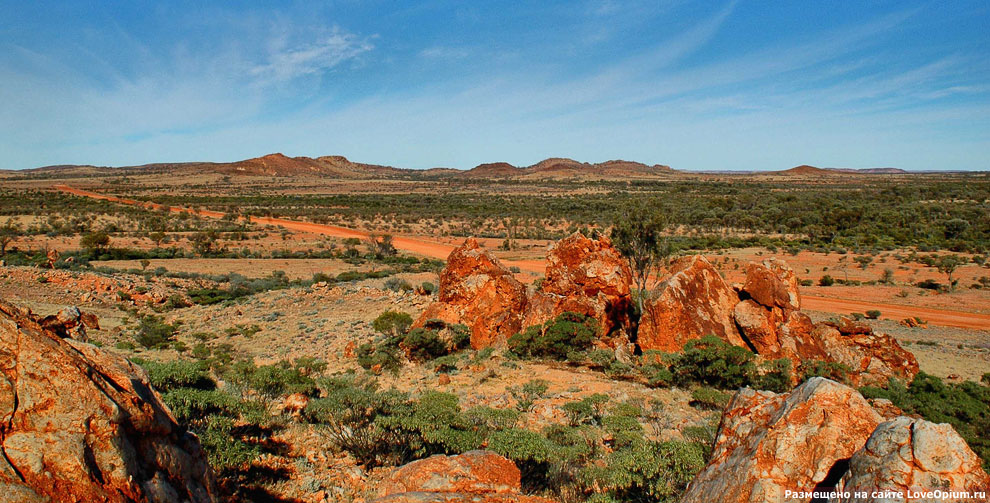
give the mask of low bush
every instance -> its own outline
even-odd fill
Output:
[[[803,360],[797,370],[797,374],[802,382],[814,377],[823,377],[845,384],[849,384],[848,377],[852,369],[843,363],[817,360]]]
[[[723,410],[732,396],[712,388],[704,387],[700,387],[692,391],[691,396],[691,404],[707,410]]]
[[[523,357],[565,360],[570,352],[585,351],[590,348],[598,330],[598,325],[595,319],[574,312],[564,312],[553,320],[538,326],[532,326],[510,337],[508,343],[510,350],[515,354]]]
[[[216,383],[208,374],[205,368],[199,362],[179,360],[167,363],[147,362],[142,365],[148,373],[151,384],[160,392],[181,388],[192,388],[200,390],[211,390],[216,387]]]
[[[165,323],[163,317],[154,315],[147,315],[142,317],[139,323],[134,336],[135,341],[144,348],[151,349],[160,349],[169,345],[173,340],[179,325]]]
[[[757,374],[757,368],[755,362],[755,354],[744,348],[732,345],[713,335],[686,342],[683,353],[672,355],[669,369],[676,384],[696,383],[724,389],[734,389],[750,385]]]
[[[409,314],[401,312],[388,310],[382,313],[372,322],[372,327],[378,332],[384,335],[390,335],[394,336],[406,333],[409,329],[413,322],[412,318]]]

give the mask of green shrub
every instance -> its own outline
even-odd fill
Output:
[[[691,404],[707,410],[721,410],[725,408],[732,396],[712,388],[702,387],[692,391],[691,396]]]
[[[596,426],[601,425],[609,398],[607,394],[597,393],[588,396],[578,401],[566,403],[561,407],[568,416],[571,425],[576,426],[584,424]]]
[[[865,314],[867,319],[879,319],[882,313],[878,310],[867,310]]]
[[[508,344],[511,351],[519,356],[565,360],[568,354],[575,351],[584,351],[590,348],[598,330],[598,325],[595,319],[574,312],[564,312],[553,320],[542,325],[530,327],[510,337]]]
[[[172,342],[177,330],[177,325],[167,324],[161,316],[147,315],[141,318],[141,319],[134,335],[135,341],[143,347],[149,349],[158,349],[163,348]]]
[[[803,360],[798,370],[798,376],[802,382],[814,377],[822,377],[836,381],[845,384],[849,384],[848,377],[851,372],[851,368],[846,365],[841,363],[817,360]]]
[[[672,361],[669,369],[673,375],[675,384],[697,383],[724,389],[734,389],[751,384],[756,373],[755,355],[747,349],[732,345],[712,335],[690,341],[685,344],[683,353],[671,356]]]
[[[398,350],[399,338],[395,337],[391,337],[376,344],[370,343],[366,343],[359,346],[356,351],[357,361],[359,365],[366,369],[371,369],[378,366],[383,370],[390,370],[395,371],[400,367],[401,361]]]
[[[462,412],[456,395],[432,391],[427,391],[407,409],[398,414],[393,414],[382,418],[381,423],[382,427],[399,433],[409,439],[408,445],[412,459],[426,457],[436,454],[446,454],[459,453],[478,448],[482,443],[483,439],[471,419]]]
[[[413,286],[407,281],[400,278],[392,277],[386,280],[384,284],[385,288],[392,291],[399,292],[407,292],[413,290]]]
[[[307,395],[314,395],[317,390],[315,381],[304,373],[298,368],[290,366],[287,362],[281,362],[277,364],[261,366],[256,369],[247,380],[247,385],[260,393],[272,398],[295,393],[301,393]]]
[[[435,373],[449,373],[457,370],[458,357],[454,355],[447,355],[435,359],[430,363]]]
[[[193,388],[201,390],[210,390],[216,388],[216,383],[207,373],[205,369],[199,362],[178,360],[173,362],[163,363],[148,361],[142,364],[148,374],[151,384],[160,392],[181,388]]]
[[[826,274],[826,275],[821,276],[818,282],[819,286],[828,287],[834,285],[835,281],[831,276]]]
[[[413,322],[412,318],[409,314],[396,311],[388,310],[379,315],[372,323],[373,328],[378,332],[385,335],[397,336],[406,333]]]
[[[518,387],[512,387],[508,389],[517,402],[517,409],[521,411],[526,411],[530,409],[536,400],[545,396],[549,388],[549,382],[543,379],[533,379]]]
[[[518,411],[510,409],[498,409],[485,406],[478,406],[464,412],[469,421],[476,426],[479,430],[487,435],[492,432],[501,431],[512,428],[517,424],[521,415]]]
[[[437,286],[430,282],[423,282],[420,286],[420,290],[427,295],[431,295],[437,291]]]
[[[240,439],[234,432],[234,420],[228,417],[214,415],[208,417],[203,428],[198,431],[200,441],[214,470],[222,472],[237,467],[258,457],[261,452],[258,446],[249,444]]]
[[[380,419],[407,409],[408,395],[395,391],[378,392],[373,382],[363,381],[353,378],[321,379],[321,387],[327,397],[311,400],[301,416],[308,421],[320,425],[320,429],[336,447],[350,453],[361,464],[367,467],[399,464],[408,458],[409,439],[399,431],[383,427]]]
[[[772,391],[778,393],[788,392],[791,388],[791,379],[792,375],[791,370],[792,362],[788,359],[784,358],[782,359],[772,360],[761,363],[758,373],[753,380],[752,386],[758,389]]]
[[[447,344],[441,339],[436,331],[430,330],[423,327],[419,327],[411,330],[407,333],[400,344],[400,347],[404,349],[411,360],[420,362],[434,359],[446,355],[448,352]]]
[[[590,466],[581,473],[582,482],[586,487],[601,491],[612,501],[675,501],[677,496],[683,492],[687,485],[703,467],[705,463],[701,449],[695,444],[683,442],[653,442],[641,441],[610,453],[603,463]]]
[[[532,491],[548,487],[547,475],[550,471],[551,463],[556,457],[556,450],[554,444],[545,437],[536,432],[517,428],[512,428],[495,432],[489,437],[487,449],[512,460],[521,471],[523,490]]]
[[[175,416],[178,422],[182,424],[211,415],[217,414],[234,417],[244,410],[244,406],[240,400],[225,392],[214,389],[177,388],[169,390],[162,394],[162,399]]]

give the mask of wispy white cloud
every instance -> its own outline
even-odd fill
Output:
[[[298,78],[322,73],[375,48],[369,41],[335,27],[328,35],[320,36],[317,40],[292,43],[285,37],[276,38],[265,61],[252,67],[248,73],[265,81],[284,82]]]
[[[471,54],[471,50],[466,47],[442,46],[433,46],[424,49],[419,52],[420,57],[429,59],[446,60],[453,60],[466,58]]]

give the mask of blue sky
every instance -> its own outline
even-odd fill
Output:
[[[524,166],[554,155],[596,162],[620,158],[693,170],[785,169],[800,164],[835,167],[898,167],[908,169],[990,169],[990,7],[986,1],[710,2],[653,1],[481,2],[457,1],[191,2],[99,1],[31,2],[0,0],[0,168],[16,169],[63,163],[119,165],[198,160],[231,161],[279,151],[292,156],[344,155],[358,161],[413,168],[445,167],[468,168],[483,162],[505,161]]]

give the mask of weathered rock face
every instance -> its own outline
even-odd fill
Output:
[[[885,385],[891,376],[909,383],[919,371],[918,363],[913,354],[902,348],[890,335],[874,333],[868,325],[847,322],[838,324],[820,323],[815,326],[813,336],[820,341],[831,360],[848,366],[851,370],[849,377],[851,383],[856,387],[876,384]],[[864,334],[862,326],[867,327]]]
[[[450,253],[447,264],[441,275],[437,302],[430,304],[413,326],[421,326],[434,317],[449,323],[463,323],[471,329],[471,345],[476,349],[493,345],[518,332],[522,327],[522,319],[527,303],[526,289],[496,257],[482,248],[475,238],[469,238],[462,245]]]
[[[747,278],[742,290],[758,303],[769,308],[777,307],[787,310],[800,310],[799,280],[795,274],[786,263],[771,256],[761,263],[750,263],[747,269]]]
[[[614,247],[608,237],[602,237],[595,241],[577,232],[555,243],[548,249],[546,274],[542,289],[546,293],[568,296],[581,295],[593,296],[601,293],[611,298],[629,300],[631,293],[631,271],[628,263]]]
[[[491,503],[516,501],[528,503],[549,503],[546,499],[521,494],[521,484],[520,471],[511,460],[487,451],[470,451],[456,456],[438,455],[412,462],[393,471],[380,486],[378,502],[470,502]]]
[[[733,311],[734,318],[742,333],[759,354],[769,358],[775,358],[781,351],[778,329],[780,322],[780,310],[769,310],[752,300],[748,299],[740,302],[736,305]]]
[[[600,336],[628,326],[628,314],[631,303],[631,271],[627,262],[605,237],[593,241],[578,232],[550,246],[547,255],[546,275],[540,290],[531,296],[523,322],[523,327],[541,324],[551,320],[565,311],[572,311],[595,318],[599,322]]]
[[[92,325],[96,316],[83,314],[77,307],[72,306],[61,309],[54,315],[47,316],[37,321],[42,327],[55,333],[62,338],[70,337],[84,342],[88,340],[86,329],[88,325]],[[98,322],[96,322],[96,327],[89,327],[99,329]]]
[[[778,503],[784,500],[785,490],[806,491],[819,485],[833,487],[844,471],[845,463],[866,441],[882,419],[859,393],[851,388],[823,378],[813,378],[786,394],[756,391],[746,388],[737,392],[727,408],[717,437],[712,460],[689,486],[680,503],[720,501],[725,502],[755,502]]]
[[[150,386],[145,372],[130,362],[73,339],[63,339],[14,306],[0,300],[0,492],[9,501],[26,502],[215,502],[215,481],[197,438],[182,430]]]
[[[739,299],[736,293],[724,280],[715,268],[701,254],[679,260],[672,267],[672,274],[659,288],[659,294],[645,304],[639,327],[637,342],[643,350],[653,349],[670,352],[681,351],[685,342],[712,334],[732,344],[745,347],[745,343],[740,335],[733,318],[733,310]]]
[[[936,424],[920,419],[915,419],[901,416],[879,425],[869,438],[864,447],[855,453],[850,460],[848,472],[842,477],[840,484],[842,490],[852,493],[859,492],[890,491],[903,493],[920,491],[927,492],[938,490],[964,492],[982,491],[990,496],[990,476],[981,468],[981,460],[949,424]],[[911,502],[971,502],[980,500],[950,497],[946,498],[911,498]],[[860,503],[887,501],[880,498],[862,498],[834,499],[833,502]]]

